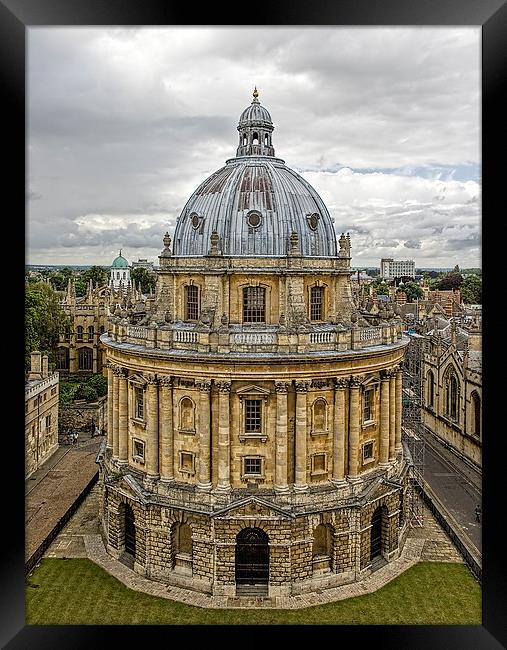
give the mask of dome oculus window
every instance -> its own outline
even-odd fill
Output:
[[[320,215],[316,213],[312,213],[314,214],[308,215],[307,216],[308,226],[309,224],[310,229],[315,230],[317,229],[318,224],[320,217]]]
[[[201,223],[202,219],[202,217],[195,213],[190,214],[190,219],[192,227],[196,230],[198,229]]]
[[[247,215],[247,221],[248,225],[252,228],[256,228],[260,226],[262,222],[262,217],[260,213],[256,211],[250,211]]]

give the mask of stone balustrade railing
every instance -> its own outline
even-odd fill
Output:
[[[345,329],[337,327],[318,331],[308,329],[292,332],[272,326],[266,327],[271,331],[258,331],[234,325],[224,331],[210,331],[203,328],[185,328],[180,325],[158,327],[111,323],[108,337],[117,342],[167,350],[176,349],[186,349],[198,352],[243,352],[304,353],[315,351],[333,351],[344,352],[348,350],[358,350],[372,346],[393,344],[402,337],[402,324],[394,323],[373,327],[358,327]]]

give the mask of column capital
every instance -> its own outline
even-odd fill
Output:
[[[196,378],[195,383],[197,387],[198,387],[201,392],[210,392],[211,390],[211,380],[207,379],[201,380]]]
[[[220,393],[230,393],[231,389],[231,382],[229,381],[224,380],[220,380],[215,382],[218,389]]]
[[[122,379],[126,379],[127,377],[127,370],[118,365],[114,364],[112,366],[113,373],[119,378]]]
[[[159,381],[156,375],[154,374],[145,374],[144,377],[145,378],[148,385],[158,385]]]
[[[334,379],[334,385],[335,389],[343,389],[341,390],[348,388],[349,384],[349,380],[345,378],[338,378]]]
[[[286,394],[288,391],[290,387],[290,382],[286,381],[275,381],[275,389],[276,393],[281,394]]]
[[[169,376],[164,376],[159,378],[159,383],[161,386],[169,388],[173,386],[173,382],[171,377]]]
[[[389,381],[391,376],[391,372],[390,369],[384,369],[380,371],[380,377],[381,381]]]
[[[349,382],[349,386],[354,389],[359,388],[362,383],[363,379],[363,376],[359,376],[355,375],[357,376],[351,376]]]
[[[295,383],[294,381],[295,385],[296,392],[307,392],[311,385],[311,380],[296,380]]]

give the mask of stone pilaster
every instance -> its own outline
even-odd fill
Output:
[[[390,379],[389,384],[389,461],[394,461],[396,456],[395,447],[395,432],[396,422],[395,418],[396,414],[396,396],[395,392],[396,374],[396,370],[391,370],[389,375]]]
[[[128,408],[127,385],[127,374],[125,370],[118,373],[118,457],[119,463],[126,465],[128,462]]]
[[[159,478],[159,410],[158,387],[158,381],[155,375],[148,375],[146,378],[148,383],[146,389],[147,415],[147,461],[146,466],[148,479],[155,480]]]
[[[287,395],[290,384],[289,382],[275,382],[276,398],[276,438],[275,442],[276,446],[275,455],[275,490],[278,492],[289,492],[287,476],[288,467],[287,446],[288,426]]]
[[[198,478],[197,489],[206,491],[210,490],[212,486],[211,481],[211,404],[210,400],[211,392],[211,380],[196,380],[196,384],[199,388],[200,392],[198,421],[199,443]]]
[[[332,481],[338,484],[345,482],[345,442],[346,438],[345,425],[345,392],[348,387],[348,380],[344,379],[337,379],[335,382],[334,405],[334,424],[333,447],[333,464]]]
[[[109,362],[107,366],[108,394],[108,413],[107,436],[107,448],[112,451],[113,447],[113,367]]]
[[[231,382],[222,380],[216,382],[219,393],[219,404],[218,441],[218,479],[217,490],[223,492],[227,492],[231,490],[230,479],[230,400]]]
[[[162,482],[169,482],[174,480],[174,451],[173,428],[173,385],[170,377],[161,377],[159,380],[160,391],[159,396],[159,424],[160,446],[160,474]]]
[[[401,368],[399,368],[396,373],[395,392],[396,390],[396,407],[395,430],[395,452],[401,452],[402,450],[402,377],[403,373]]]
[[[307,392],[311,384],[311,380],[295,380],[296,398],[296,424],[295,465],[295,479],[294,490],[301,491],[308,489],[307,480]]]
[[[361,377],[351,377],[349,384],[349,427],[348,476],[352,481],[357,480],[358,476],[359,437],[360,433],[360,429],[359,425],[360,419],[360,393]]]
[[[112,453],[113,459],[117,460],[119,456],[119,375],[120,369],[118,366],[114,366],[113,371],[113,394],[112,421],[113,419],[112,435],[113,451]]]
[[[383,371],[381,375],[380,415],[380,445],[379,464],[382,466],[386,466],[388,462],[389,452],[389,387],[390,380],[387,372]]]

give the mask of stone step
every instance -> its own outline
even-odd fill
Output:
[[[372,561],[370,567],[371,572],[374,572],[386,565],[388,564],[387,560],[381,556],[376,556]]]
[[[268,586],[264,584],[256,584],[252,585],[246,584],[248,585],[237,585],[236,590],[236,595],[239,596],[259,597],[263,597],[268,595]]]

